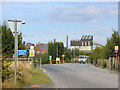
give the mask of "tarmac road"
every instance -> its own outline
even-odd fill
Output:
[[[89,64],[83,64],[75,63],[71,63],[67,64],[66,63],[62,64],[54,64],[46,65],[42,65],[42,69],[44,69],[49,76],[53,81],[55,83],[55,87],[58,88],[118,88],[118,74],[112,73],[110,73],[110,71],[96,67]]]

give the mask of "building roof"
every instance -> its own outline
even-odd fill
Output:
[[[83,35],[81,39],[81,40],[84,39],[92,39],[93,37],[93,35]]]

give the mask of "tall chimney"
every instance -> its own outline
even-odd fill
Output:
[[[66,47],[68,50],[68,34],[66,37]]]
[[[54,44],[56,41],[56,39],[54,39]]]

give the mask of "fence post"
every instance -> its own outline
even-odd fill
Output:
[[[112,66],[114,70],[115,68],[115,57],[113,57],[112,61],[113,61],[112,65],[114,66]]]
[[[112,70],[111,65],[111,57],[109,57],[109,69]]]
[[[109,60],[106,59],[106,68],[109,69]]]

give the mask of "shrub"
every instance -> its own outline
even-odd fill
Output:
[[[3,61],[3,67],[2,65],[3,69],[3,73],[2,71],[3,75],[2,73],[3,83],[3,88],[18,88],[25,85],[26,84],[31,83],[29,82],[31,79],[31,73],[30,75],[31,66],[28,61],[27,63],[23,61],[18,61],[17,64],[17,70],[16,75],[17,73],[16,80],[16,86],[14,83],[14,62],[10,61]]]
[[[106,61],[103,61],[102,63],[102,67],[105,68],[106,68]]]

